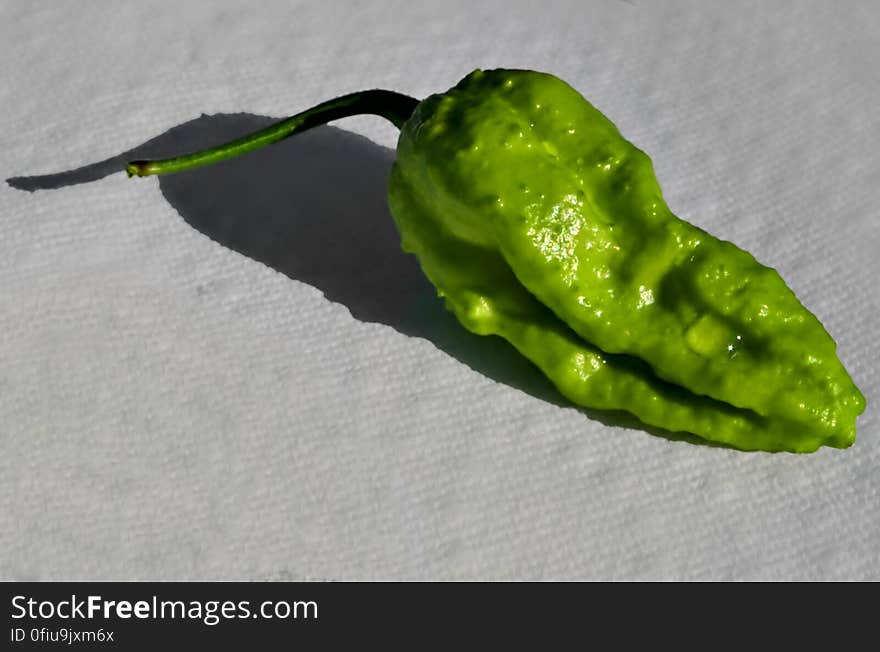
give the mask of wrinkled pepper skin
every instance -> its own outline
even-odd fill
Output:
[[[672,431],[687,432],[743,450],[811,452],[822,446],[847,447],[855,441],[855,420],[866,404],[836,355],[836,345],[815,316],[803,307],[775,270],[758,263],[750,254],[674,216],[664,201],[648,156],[622,137],[614,125],[570,86],[550,74],[513,70],[477,71],[445,93],[424,99],[402,128],[388,189],[389,204],[405,250],[416,255],[423,270],[463,326],[476,334],[501,336],[537,365],[569,400],[587,408],[627,410],[646,423]]]

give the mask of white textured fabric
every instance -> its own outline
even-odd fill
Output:
[[[880,426],[878,422],[880,134],[880,4],[873,2],[424,2],[4,2],[0,8],[0,175],[0,266],[0,576],[9,579],[492,579],[880,579]],[[130,180],[113,170],[120,154],[157,138],[135,154],[167,154],[232,136],[344,92],[380,86],[422,97],[446,89],[475,67],[526,67],[555,73],[577,88],[650,155],[672,211],[774,265],[838,341],[840,356],[869,401],[853,448],[806,455],[747,454],[668,439],[568,408],[536,373],[497,342],[468,335],[442,310],[412,259],[400,253],[383,192],[397,134],[377,117],[352,118],[237,161],[160,180]]]

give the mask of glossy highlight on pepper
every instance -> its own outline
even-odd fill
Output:
[[[651,425],[748,450],[811,452],[822,446],[847,447],[855,441],[855,422],[866,403],[837,357],[835,343],[814,315],[803,307],[775,270],[756,261],[750,254],[676,217],[666,205],[647,155],[621,136],[617,128],[574,89],[553,75],[525,70],[476,70],[449,91],[418,101],[387,91],[367,91],[337,98],[235,142],[167,161],[131,163],[129,175],[159,174],[202,165],[247,151],[346,115],[374,112],[402,128],[388,186],[388,202],[405,250],[414,255],[446,304],[465,328],[480,335],[499,335],[540,368],[568,400],[586,408],[624,410]]]

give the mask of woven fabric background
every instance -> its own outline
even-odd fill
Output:
[[[873,2],[413,2],[138,2],[2,2],[0,12],[0,218],[0,577],[22,579],[880,579],[880,374],[880,254],[877,211],[880,204],[880,4]],[[541,377],[499,342],[466,334],[443,309],[410,257],[402,255],[383,194],[397,133],[377,117],[351,118],[239,160],[167,178],[129,180],[119,170],[127,157],[165,155],[232,137],[344,92],[381,86],[420,97],[447,89],[474,68],[519,67],[550,71],[574,85],[650,155],[672,211],[773,265],[837,340],[841,357],[868,400],[855,447],[803,456],[742,453],[663,438],[623,424],[591,418],[561,401]]]

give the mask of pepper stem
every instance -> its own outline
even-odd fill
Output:
[[[252,151],[307,130],[341,118],[362,114],[373,114],[385,118],[400,129],[420,101],[396,92],[376,89],[353,93],[329,100],[256,132],[211,148],[176,157],[159,160],[140,160],[127,163],[126,170],[129,177],[168,174],[207,165]]]

